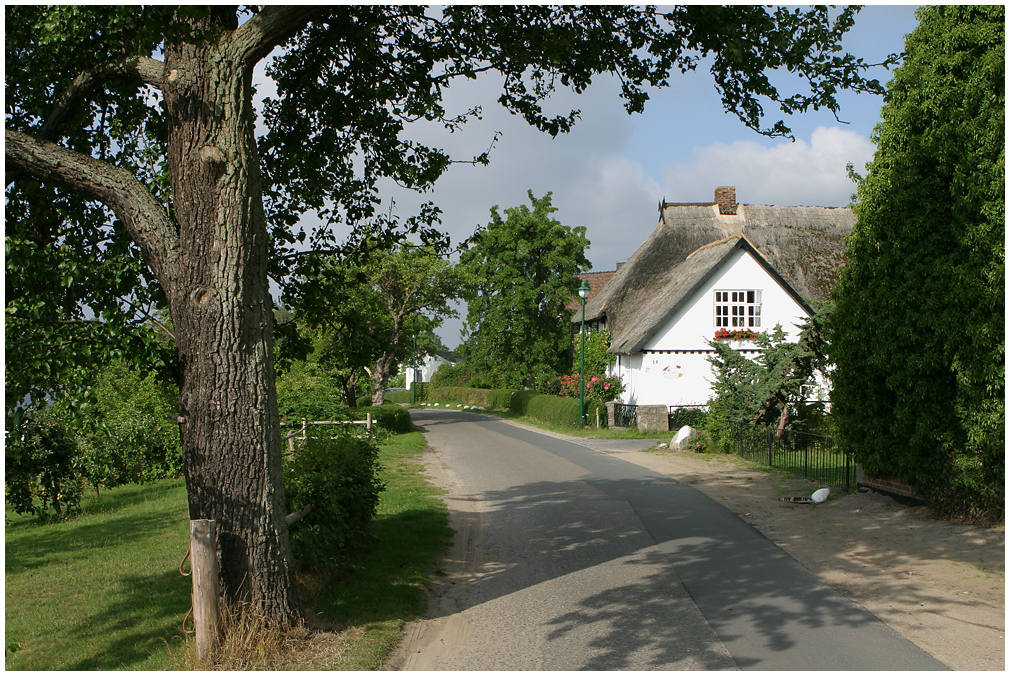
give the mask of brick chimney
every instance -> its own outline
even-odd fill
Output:
[[[720,214],[727,215],[737,215],[737,205],[734,186],[722,186],[715,189],[715,201],[718,205]]]

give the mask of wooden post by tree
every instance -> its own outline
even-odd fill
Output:
[[[215,520],[197,519],[190,522],[190,541],[193,591],[192,598],[196,641],[197,657],[201,662],[209,657],[219,635],[219,604],[218,565],[216,551],[217,530]]]

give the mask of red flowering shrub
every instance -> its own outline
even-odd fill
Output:
[[[615,399],[623,392],[624,388],[619,378],[615,377],[608,377],[602,378],[593,375],[585,381],[585,398],[606,402]],[[563,375],[548,384],[549,393],[561,396],[578,398],[580,394],[580,375],[576,374]]]
[[[715,331],[714,340],[728,340],[739,341],[748,340],[753,341],[758,339],[763,334],[749,329],[728,329],[724,327]]]

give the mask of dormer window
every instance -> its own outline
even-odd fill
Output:
[[[715,328],[725,327],[732,328],[761,328],[761,290],[716,290],[715,295]]]

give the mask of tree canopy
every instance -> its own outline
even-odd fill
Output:
[[[907,57],[888,86],[881,122],[875,133],[876,152],[858,189],[857,223],[850,239],[849,265],[842,272],[832,322],[832,357],[837,363],[833,397],[839,432],[870,474],[896,477],[911,484],[941,512],[990,520],[1002,520],[1004,495],[1005,365],[1005,67],[1004,8],[948,6],[918,9],[919,27],[906,38]]]
[[[505,209],[504,220],[495,205],[491,210],[491,222],[474,236],[468,249],[461,254],[460,266],[468,279],[466,337],[463,347],[469,371],[474,374],[474,386],[497,388],[523,387],[532,388],[535,382],[551,380],[568,369],[571,333],[569,304],[580,284],[575,275],[591,268],[584,251],[588,245],[584,227],[569,228],[550,216],[557,211],[551,204],[551,193],[537,199],[529,190],[532,209],[524,205]]]
[[[6,310],[8,406],[87,380],[87,372],[119,351],[142,356],[157,308],[168,308],[176,350],[171,371],[179,386],[179,419],[191,518],[217,519],[224,595],[282,624],[300,613],[286,526],[273,363],[272,303],[267,275],[282,281],[305,250],[339,250],[343,234],[332,226],[376,221],[377,181],[384,176],[423,191],[456,159],[410,139],[409,122],[423,118],[453,129],[481,112],[445,110],[442,93],[456,80],[496,72],[503,82],[499,103],[549,134],[564,132],[576,121],[578,111],[551,117],[540,104],[558,86],[581,92],[601,73],[617,74],[628,111],[641,111],[650,87],[667,85],[671,72],[695,69],[705,55],[727,109],[764,134],[788,133],[781,121],[764,127],[764,106],[770,103],[786,114],[824,106],[835,111],[838,88],[880,91],[878,82],[863,77],[866,64],[839,49],[856,10],[766,8],[746,6],[681,6],[662,13],[650,7],[452,6],[439,10],[416,6],[6,6],[5,65],[6,252],[9,278]],[[257,136],[252,70],[278,47],[285,48],[267,67],[278,94],[265,104],[263,133]],[[770,81],[771,70],[792,71],[809,90],[780,92]],[[425,242],[438,237],[424,222],[386,222],[381,227],[416,231]],[[321,216],[322,227],[304,229],[298,220],[307,211]]]
[[[353,385],[367,372],[373,384],[373,405],[381,405],[389,379],[412,348],[410,337],[422,336],[422,349],[430,342],[427,338],[445,317],[457,314],[451,303],[462,294],[462,280],[454,265],[433,246],[416,246],[405,244],[389,250],[375,249],[363,256],[314,258],[304,262],[286,291],[286,299],[293,304],[297,320],[322,332],[316,349],[324,353],[318,360],[341,372],[348,405],[353,406]]]

